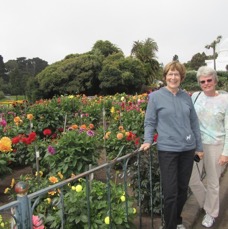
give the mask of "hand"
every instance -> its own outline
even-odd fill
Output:
[[[222,166],[227,164],[228,162],[228,156],[221,155],[218,162],[220,166],[221,165]]]
[[[149,149],[151,145],[150,143],[144,143],[140,146],[139,150],[142,151],[142,150],[145,151]]]
[[[204,156],[204,152],[197,152],[195,153],[199,156],[200,160],[202,160]]]

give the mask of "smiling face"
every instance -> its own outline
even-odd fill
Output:
[[[166,83],[167,86],[166,87],[168,90],[174,93],[176,93],[179,89],[180,83],[184,80],[186,72],[185,66],[178,61],[172,61],[165,66],[163,70],[163,78]]]
[[[179,72],[180,71],[174,70],[169,70],[166,75],[165,80],[167,85],[167,89],[171,91],[177,91],[180,85],[181,81],[181,76]]]
[[[199,77],[199,83],[201,88],[204,92],[206,95],[211,96],[215,94],[216,86],[217,83],[215,79],[212,75],[206,75],[208,76],[203,75]]]
[[[198,82],[201,88],[205,95],[210,96],[215,96],[216,94],[216,87],[218,80],[217,72],[214,69],[207,66],[201,66],[198,70],[196,75],[197,79]]]

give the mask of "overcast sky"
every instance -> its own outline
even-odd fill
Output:
[[[152,38],[157,44],[159,49],[157,53],[158,61],[165,64],[171,60],[176,53],[182,63],[190,60],[194,54],[204,52],[208,55],[212,55],[212,50],[205,49],[205,45],[209,44],[220,35],[224,38],[221,42],[228,37],[228,0],[0,0],[0,53],[3,57],[3,62],[20,57],[25,57],[28,59],[38,57],[46,61],[51,64],[62,59],[68,54],[83,53],[91,50],[92,46],[99,40],[107,40],[114,44],[124,52],[125,56],[129,56],[133,45],[134,41],[143,41],[148,38]]]

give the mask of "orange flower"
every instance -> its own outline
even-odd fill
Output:
[[[52,191],[48,192],[48,194],[52,196],[56,194],[56,191]]]
[[[19,122],[20,120],[20,118],[21,117],[17,116],[14,118],[14,122]]]
[[[78,125],[74,124],[70,127],[73,129],[78,129]]]
[[[33,114],[27,114],[27,119],[31,120],[29,121],[33,120],[34,116],[33,118]]]
[[[111,133],[110,131],[106,133],[104,138],[107,139],[108,139]]]
[[[122,133],[118,133],[117,135],[117,139],[120,140],[123,138],[123,134]]]
[[[10,138],[6,137],[2,137],[0,140],[0,151],[4,153],[9,152],[13,151],[12,150],[12,142]]]
[[[118,130],[119,128],[119,131],[123,131],[124,129],[124,127],[123,126],[119,126]]]
[[[89,127],[91,130],[94,129],[94,125],[92,124],[93,123],[89,124]]]
[[[130,132],[125,132],[125,136],[128,137],[130,134]]]
[[[56,183],[58,182],[58,178],[57,178],[53,176],[52,175],[49,179],[50,182],[55,184]]]
[[[86,125],[84,124],[80,126],[80,129],[85,130],[87,129]]]
[[[14,119],[15,124],[18,125],[21,123],[22,123],[22,121],[19,116],[16,116]]]

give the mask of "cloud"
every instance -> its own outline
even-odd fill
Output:
[[[228,38],[228,32],[226,28],[227,17],[228,1],[224,0],[217,1],[211,0],[175,0],[171,1],[163,0],[158,1],[144,0],[50,0],[41,0],[37,1],[33,0],[9,0],[1,2],[0,14],[1,28],[2,32],[0,46],[0,53],[3,57],[5,62],[10,59],[15,59],[19,57],[24,57],[29,58],[38,57],[51,63],[63,59],[66,55],[74,53],[83,53],[89,51],[97,40],[108,40],[117,46],[128,56],[135,41],[151,38],[157,42],[159,49],[157,56],[159,61],[165,63],[171,60],[175,54],[179,56],[180,61],[185,62],[191,59],[194,54],[204,52],[210,56],[211,51],[204,48],[206,44],[210,44],[218,35],[222,35],[224,38]]]

